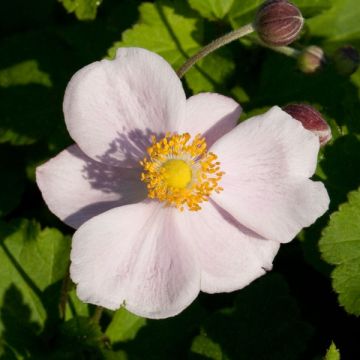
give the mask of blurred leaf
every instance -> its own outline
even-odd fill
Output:
[[[340,360],[340,353],[336,346],[334,342],[332,342],[327,352],[324,360]]]
[[[222,353],[220,345],[214,342],[204,334],[203,334],[196,336],[191,346],[191,350],[192,354],[202,355],[200,356],[206,357],[206,359],[217,360],[224,360],[229,359]],[[192,358],[191,356],[190,359]]]
[[[197,66],[189,70],[190,71],[184,75],[188,85],[195,94],[201,92],[211,92],[218,88],[223,88],[224,84],[221,83],[230,76],[235,68],[235,63],[230,57],[226,56],[227,52],[224,50],[220,51],[213,54],[198,62]]]
[[[113,317],[105,333],[109,340],[113,343],[120,341],[122,342],[134,339],[139,330],[146,324],[146,319],[138,316],[129,312],[125,308],[121,308],[115,312]]]
[[[339,210],[331,215],[329,224],[325,229],[322,237],[319,243],[320,249],[325,260],[330,263],[336,265],[336,267],[332,274],[333,284],[334,289],[339,295],[339,301],[346,311],[352,314],[360,315],[360,265],[359,261],[360,255],[360,189],[349,194],[349,201],[340,206]]]
[[[100,5],[102,2],[102,0],[59,0],[63,5],[68,12],[70,13],[75,12],[76,17],[80,20],[92,20],[96,18],[97,10],[97,9]]]
[[[269,274],[257,280],[247,287],[239,292],[236,300],[235,307],[215,313],[209,320],[204,323],[204,329],[208,337],[214,342],[218,344],[227,358],[231,359],[254,360],[290,360],[299,359],[306,348],[309,339],[312,333],[312,328],[306,323],[301,320],[299,310],[293,298],[289,295],[289,291],[286,283],[281,276],[274,274]]]
[[[254,17],[256,12],[259,7],[264,1],[262,0],[244,0],[242,1],[235,1],[228,15],[230,23],[234,29],[238,28],[247,24],[254,21]]]
[[[27,309],[27,316],[17,320],[20,322],[27,320],[41,325],[45,322],[46,314],[42,301],[43,291],[51,285],[60,280],[66,272],[69,260],[70,239],[62,235],[58,230],[49,228],[41,229],[39,224],[34,221],[24,220],[19,221],[15,221],[9,225],[1,223],[0,228],[1,241],[0,246],[0,260],[2,275],[0,278],[0,295],[2,310],[2,323],[0,323],[0,330],[3,330],[8,324],[4,317],[7,317],[9,311],[19,312],[19,304]],[[10,292],[19,294],[15,296],[4,296]],[[16,297],[18,298],[18,303],[14,302]]]
[[[140,17],[139,22],[131,29],[125,31],[122,35],[122,41],[115,43],[113,47],[109,50],[109,56],[114,57],[117,48],[124,46],[137,46],[145,48],[155,52],[163,57],[176,69],[180,67],[185,61],[189,57],[201,49],[201,44],[204,38],[203,20],[197,16],[195,12],[191,10],[185,2],[179,1],[172,2],[166,0],[153,3],[144,3],[139,7]],[[189,86],[194,92],[205,91],[212,91],[218,86],[223,87],[225,79],[230,75],[234,67],[234,63],[229,57],[227,52],[221,51],[207,57],[206,59],[200,62],[184,76]]]
[[[12,86],[20,85],[37,84],[46,86],[51,88],[52,84],[49,75],[39,69],[38,61],[33,60],[28,60],[12,66],[8,68],[0,70],[0,87],[4,87],[4,88]]]
[[[356,44],[360,44],[360,24],[359,20],[360,14],[360,9],[358,0],[332,0],[333,5],[331,9],[308,21],[307,23],[313,36],[324,37],[327,42],[337,43],[352,42],[356,41]]]
[[[56,139],[63,143],[67,140],[61,109],[63,91],[61,81],[67,82],[63,79],[67,61],[64,57],[64,48],[57,40],[53,30],[48,32],[39,30],[21,33],[0,40],[0,51],[2,55],[0,59],[1,78],[0,95],[0,142],[9,142],[15,145],[31,144],[44,137],[48,142],[52,142]]]
[[[198,11],[202,16],[211,20],[222,19],[229,11],[235,0],[189,0],[189,4],[193,9]]]
[[[332,7],[333,0],[292,0],[291,2],[297,6],[298,6],[302,13],[304,17],[311,17],[324,11]],[[306,24],[307,22],[309,20],[306,20]]]

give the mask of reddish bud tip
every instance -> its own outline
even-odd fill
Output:
[[[325,62],[325,59],[324,52],[320,47],[316,46],[308,46],[301,52],[298,58],[298,66],[301,71],[307,74],[311,74],[316,72],[321,69],[321,68]]]
[[[255,20],[255,28],[259,36],[264,43],[271,46],[284,46],[293,42],[298,36],[304,24],[304,20],[300,11],[297,7],[285,0],[268,0],[258,10]]]
[[[331,138],[331,130],[329,126],[320,113],[312,107],[308,105],[304,104],[291,104],[284,107],[283,110],[293,117],[295,119],[301,122],[305,129],[309,130],[319,137],[320,143],[321,146],[325,145]]]
[[[340,47],[336,50],[333,56],[333,60],[336,67],[339,73],[343,75],[348,76],[352,74],[357,70],[359,66],[360,60],[359,52],[353,47],[349,45]]]

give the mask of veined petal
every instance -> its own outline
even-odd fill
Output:
[[[186,104],[186,110],[184,119],[179,123],[175,129],[179,133],[190,133],[193,137],[197,134],[202,134],[205,136],[208,146],[210,146],[218,139],[235,127],[239,118],[241,111],[241,107],[237,102],[230,98],[216,93],[200,93],[187,99]]]
[[[198,256],[201,266],[201,290],[208,293],[228,292],[240,289],[246,286],[254,280],[272,269],[272,262],[279,248],[280,244],[274,241],[265,239],[240,224],[225,211],[215,204],[210,202],[203,205],[202,210],[198,212],[184,212],[181,214],[183,218],[183,227],[188,232],[188,236],[196,244]]]
[[[287,242],[293,239],[302,228],[310,225],[328,209],[329,198],[325,188],[322,183],[307,179],[314,173],[319,146],[319,139],[309,131],[304,129],[300,122],[295,120],[278,107],[274,107],[263,115],[254,117],[242,123],[214,144],[210,150],[217,154],[221,165],[221,170],[225,172],[220,185],[225,189],[219,194],[215,194],[211,197],[242,224],[265,238],[282,242]]]
[[[163,318],[176,315],[191,303],[196,297],[200,289],[200,269],[191,240],[183,235],[177,219],[178,210],[164,206],[156,202],[144,202],[114,209],[93,218],[81,226],[74,235],[71,256],[71,267],[70,272],[72,280],[77,284],[77,292],[80,299],[86,302],[103,306],[112,309],[117,309],[123,304],[128,310],[140,316],[151,318]]]
[[[134,169],[118,168],[110,166],[94,161],[83,153],[77,145],[72,145],[50,160],[37,168],[36,173],[36,180],[45,201],[51,211],[63,221],[67,224],[75,228],[79,227],[82,223],[99,214],[112,208],[141,201],[146,197],[146,189],[144,185],[140,180],[140,169]]]
[[[90,64],[77,72],[69,82],[65,94],[63,107],[66,124],[70,134],[75,141],[86,154],[96,160],[109,164],[126,167],[135,166],[144,155],[146,149],[149,145],[151,135],[159,135],[165,133],[169,128],[171,123],[177,123],[183,116],[186,98],[181,82],[171,67],[164,59],[152,52],[139,48],[120,48],[114,60],[104,60]]]

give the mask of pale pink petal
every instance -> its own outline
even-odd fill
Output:
[[[224,292],[228,292],[243,288],[255,279],[272,269],[272,263],[280,245],[278,242],[267,240],[246,228],[239,223],[226,212],[214,203],[205,203],[202,207],[202,211],[194,212],[184,211],[181,216],[183,217],[183,228],[187,231],[188,235],[197,246],[197,251],[201,267],[201,290],[209,293]]]
[[[176,315],[189,305],[196,297],[200,289],[200,270],[191,239],[183,236],[183,229],[178,222],[177,216],[179,211],[156,202],[148,202],[129,205],[114,209],[95,217],[84,224],[77,230],[74,236],[71,254],[71,267],[70,272],[72,280],[77,284],[77,293],[80,299],[86,302],[103,306],[110,309],[117,309],[123,304],[128,310],[140,316],[151,318],[163,318]]]
[[[235,127],[239,118],[241,112],[241,108],[239,104],[231,98],[215,93],[201,93],[187,99],[186,106],[186,114],[182,122],[180,122],[175,130],[179,133],[190,133],[193,137],[197,134],[204,134],[207,141],[208,146],[211,146],[215,141]]]
[[[99,214],[112,208],[141,201],[146,197],[146,189],[144,185],[140,180],[140,169],[134,169],[118,168],[102,164],[93,160],[87,156],[80,150],[78,146],[74,145],[69,147],[56,156],[37,168],[36,173],[36,180],[45,201],[51,211],[63,221],[67,224],[75,228],[79,227],[82,223]]]
[[[86,154],[96,160],[111,164],[129,167],[137,164],[138,160],[143,158],[146,148],[150,143],[151,134],[159,135],[168,131],[171,123],[177,123],[185,111],[185,94],[179,79],[171,67],[164,59],[152,52],[139,48],[120,48],[117,53],[115,61],[103,60],[99,62],[95,62],[83,68],[74,75],[66,89],[63,108],[67,127],[71,136]]]
[[[241,223],[255,232],[268,239],[284,242],[291,241],[302,228],[310,225],[328,209],[329,198],[325,188],[322,183],[309,180],[315,169],[319,143],[317,136],[304,129],[300,122],[295,120],[278,107],[274,107],[263,115],[257,116],[242,123],[214,144],[210,150],[218,156],[221,163],[221,168],[225,173],[220,185],[225,189],[219,194],[214,194],[213,199]]]

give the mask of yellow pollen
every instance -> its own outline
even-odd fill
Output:
[[[190,182],[192,178],[192,172],[191,167],[183,160],[179,160],[173,159],[165,162],[162,166],[163,169],[165,169],[164,176],[165,181],[169,187],[178,188],[185,188]]]
[[[195,136],[192,142],[190,140],[190,135],[187,133],[174,135],[168,134],[158,142],[154,136],[152,139],[152,145],[147,150],[148,156],[143,159],[140,163],[143,167],[143,171],[141,175],[141,180],[146,183],[148,191],[148,198],[157,199],[177,208],[182,211],[186,208],[192,211],[196,211],[201,209],[200,203],[207,201],[213,191],[218,192],[223,190],[218,184],[224,173],[220,171],[220,164],[217,160],[217,156],[211,152],[207,152],[207,147],[205,139],[199,135]]]

